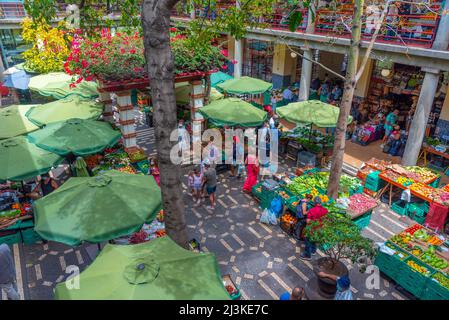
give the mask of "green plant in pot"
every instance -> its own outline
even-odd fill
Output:
[[[362,236],[361,231],[351,219],[350,215],[328,214],[320,220],[322,221],[313,221],[308,224],[305,229],[305,236],[325,253],[326,257],[321,258],[317,260],[314,267],[314,271],[317,277],[319,294],[324,297],[333,298],[336,291],[336,282],[328,278],[318,276],[318,272],[322,271],[328,274],[332,274],[338,276],[348,275],[348,269],[342,261],[344,259],[349,259],[353,263],[374,258],[376,252],[372,241]]]

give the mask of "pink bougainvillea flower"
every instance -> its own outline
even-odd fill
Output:
[[[83,81],[83,77],[79,77],[76,81],[77,84]]]
[[[70,83],[69,87],[72,89],[76,87],[76,84],[74,83]]]
[[[135,54],[136,52],[136,50],[135,49],[131,49],[130,52],[130,54]]]
[[[237,61],[236,60],[232,60],[231,63],[235,65],[236,63],[237,65]]]
[[[117,37],[121,37],[122,35],[122,34],[118,32],[115,34]]]
[[[125,54],[126,52],[127,51],[123,48],[120,49],[121,54]]]
[[[220,67],[224,70],[227,70],[228,68],[228,66],[227,65],[223,65]]]
[[[88,81],[93,81],[94,79],[94,77],[90,75],[86,77],[85,80]]]
[[[81,64],[83,68],[87,68],[89,64],[88,63],[86,60],[82,60],[81,63]]]
[[[172,27],[171,29],[170,27],[170,32],[176,32],[177,30],[177,28]]]
[[[228,50],[224,49],[223,49],[220,51],[222,52],[220,53],[226,57],[228,57]]]

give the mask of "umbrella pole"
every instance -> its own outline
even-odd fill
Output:
[[[311,123],[310,127],[309,138],[309,142],[311,142],[312,128],[313,124]]]
[[[97,243],[98,252],[99,250],[100,252],[102,248],[101,247],[101,243]]]

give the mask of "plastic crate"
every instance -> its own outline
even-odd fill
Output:
[[[23,231],[22,230],[23,243],[26,244],[33,244],[37,242],[42,241],[42,238],[34,231],[35,230],[30,228]]]
[[[316,165],[316,155],[312,153],[306,151],[302,151],[298,153],[297,163],[297,167],[301,167],[310,166],[315,167]]]
[[[355,195],[353,194],[358,194],[363,193],[363,189],[364,189],[362,185],[357,188],[353,189],[351,188],[349,191],[350,196]]]
[[[418,298],[422,297],[429,281],[430,277],[420,273],[409,266],[405,265],[397,275],[396,282],[402,287]],[[424,264],[417,259],[411,256],[404,261],[405,264],[409,261],[413,261],[419,265],[428,269],[433,274],[434,270],[428,266]]]
[[[449,300],[449,289],[441,285],[436,281],[431,278],[430,279],[427,284],[427,286],[423,293],[422,298],[424,300]],[[438,272],[436,272],[440,274],[442,273]]]
[[[322,171],[318,168],[313,168],[311,169],[305,170],[303,174],[306,174],[319,172]]]
[[[408,204],[406,203],[404,207],[400,206],[399,203],[400,202],[394,202],[391,206],[391,208],[392,210],[400,215],[406,215],[408,211]]]
[[[378,191],[383,188],[386,184],[387,183],[383,180],[382,180],[374,181],[376,182],[366,180],[365,183],[365,188],[369,189],[369,190],[377,192]]]
[[[429,210],[429,206],[427,202],[423,202],[419,203],[413,203],[409,204],[408,208],[408,212],[410,213],[414,213],[418,216],[422,217],[426,215],[427,214]]]
[[[360,216],[353,220],[354,223],[361,229],[365,228],[366,227],[370,224],[372,214],[372,210],[369,211],[361,216]]]
[[[385,274],[391,278],[395,279],[399,273],[404,264],[403,260],[404,260],[410,257],[410,255],[399,248],[395,245],[389,242],[390,247],[393,247],[398,253],[402,254],[402,258],[396,254],[391,256],[385,253],[379,251],[376,257],[374,264],[379,267],[380,271],[381,271]]]
[[[438,188],[441,180],[441,176],[439,176],[435,181],[429,184],[429,186],[433,187],[434,188]],[[444,170],[445,169],[441,170],[444,171]]]
[[[20,243],[21,241],[20,233],[19,232],[15,232],[15,233],[8,234],[6,235],[0,236],[0,244],[11,244]]]

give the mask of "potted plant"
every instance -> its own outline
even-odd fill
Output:
[[[326,257],[321,258],[317,260],[314,269],[318,282],[318,288],[319,292],[322,296],[331,298],[335,295],[336,289],[336,282],[328,278],[321,277],[317,274],[321,271],[338,276],[348,275],[348,269],[342,261],[344,259],[349,259],[353,263],[358,262],[362,259],[369,259],[373,258],[375,254],[375,250],[373,242],[361,235],[361,231],[358,227],[351,219],[350,215],[333,214],[328,214],[319,221],[313,221],[309,223],[305,229],[305,236],[325,253]],[[361,272],[365,272],[362,266]]]

